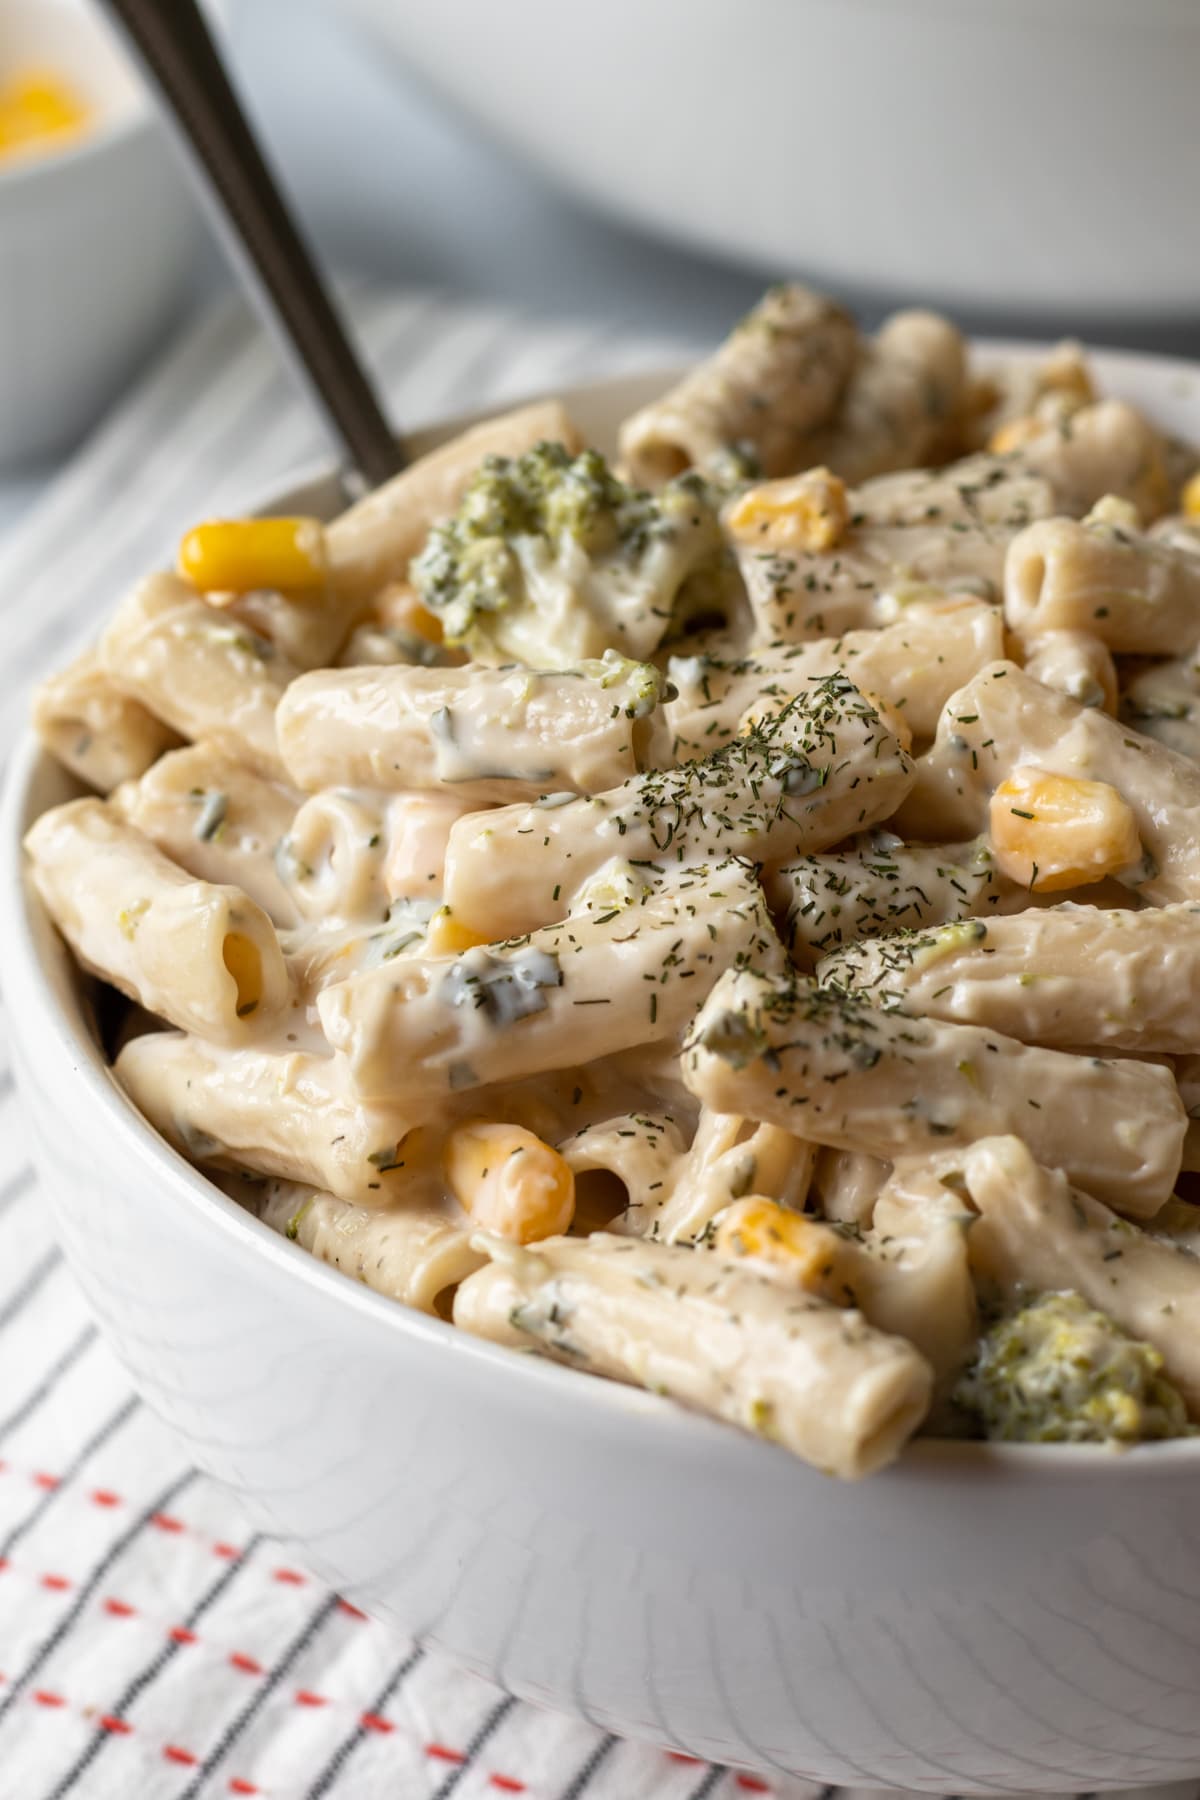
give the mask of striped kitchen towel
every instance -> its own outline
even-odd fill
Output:
[[[812,1785],[722,1769],[617,1740],[581,1722],[535,1710],[363,1617],[249,1527],[231,1497],[189,1468],[101,1343],[55,1246],[24,1151],[0,1026],[0,1800],[181,1800],[255,1794],[278,1800],[492,1800],[515,1795],[534,1800],[813,1800]],[[322,449],[317,430],[244,313],[232,304],[202,322],[110,420],[34,513],[0,545],[0,649],[7,677],[0,700],[0,748],[20,729],[29,682],[90,635],[126,582],[157,562],[196,516],[231,509]],[[642,342],[616,330],[547,325],[425,295],[383,296],[357,291],[352,303],[365,345],[398,419],[406,424],[615,371],[668,361],[680,347]],[[1196,1783],[1174,1790],[1195,1800]]]

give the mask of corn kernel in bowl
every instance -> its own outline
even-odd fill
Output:
[[[27,70],[0,80],[0,160],[44,153],[62,147],[90,124],[91,109],[71,85],[51,71]]]
[[[1053,892],[1090,884],[1135,868],[1144,853],[1133,812],[1116,789],[1104,782],[1062,776],[1024,764],[1014,769],[995,791],[990,801],[990,836],[996,863],[1006,877],[1034,891]]]

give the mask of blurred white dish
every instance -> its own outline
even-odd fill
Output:
[[[1200,10],[1189,0],[791,0],[610,0],[596,15],[550,0],[462,0],[450,7],[437,0],[347,0],[362,25],[492,132],[575,192],[653,230],[786,274],[799,271],[836,291],[884,289],[963,307],[1069,315],[1074,322],[1194,316],[1200,287],[1200,242],[1190,227],[1200,128],[1194,93],[1200,68]]]
[[[663,1399],[503,1350],[369,1292],[259,1225],[168,1148],[117,1088],[99,1049],[79,973],[23,879],[20,839],[28,822],[72,791],[65,774],[28,741],[13,759],[0,820],[0,933],[5,944],[5,1012],[33,1146],[64,1247],[109,1340],[147,1400],[174,1428],[189,1456],[238,1492],[257,1519],[295,1543],[307,1564],[365,1607],[523,1696],[690,1754],[860,1787],[899,1786],[934,1792],[1056,1792],[1168,1782],[1200,1770],[1200,1643],[1194,1604],[1200,1592],[1200,1441],[1180,1440],[1119,1455],[1099,1448],[917,1442],[895,1467],[857,1486],[833,1481],[764,1442],[679,1410]],[[1098,353],[1094,369],[1103,391],[1142,403],[1165,427],[1200,439],[1200,368],[1164,359]],[[587,437],[611,449],[617,421],[662,389],[668,378],[639,376],[563,395]],[[263,499],[265,509],[329,514],[339,499],[335,480],[321,474]],[[457,432],[462,422],[416,436],[418,453]]]
[[[94,114],[76,140],[0,161],[0,464],[33,461],[75,441],[113,397],[170,315],[189,265],[196,229],[196,214],[165,132],[98,12],[73,0],[0,0],[0,70],[50,69],[77,89]]]

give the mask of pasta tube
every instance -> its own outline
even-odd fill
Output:
[[[584,1177],[584,1215],[589,1213],[587,1178],[596,1175],[605,1179],[600,1193],[607,1196],[603,1219],[594,1219],[591,1229],[612,1223],[612,1229],[638,1236],[653,1233],[663,1193],[672,1181],[684,1152],[684,1138],[676,1119],[663,1113],[627,1112],[581,1128],[560,1144],[561,1155],[577,1177]]]
[[[366,596],[353,603],[327,583],[319,592],[280,592],[264,589],[240,595],[224,610],[226,618],[239,621],[267,641],[298,670],[323,669],[336,659],[367,608]]]
[[[267,639],[298,668],[324,666],[336,655],[367,606],[367,596],[348,597],[338,592],[331,581],[324,528],[317,518],[250,518],[204,522],[188,533],[179,547],[178,570],[207,600]]]
[[[794,644],[892,624],[908,602],[953,592],[999,599],[1009,533],[975,524],[886,527],[852,523],[843,541],[830,551],[771,552],[748,540],[735,546],[753,617],[757,642]]]
[[[774,715],[700,761],[635,777],[619,788],[586,800],[551,794],[540,801],[465,818],[451,830],[446,867],[446,900],[462,923],[495,937],[519,933],[566,914],[572,893],[613,856],[665,869],[683,863],[742,857],[770,865],[808,848],[819,849],[892,813],[911,781],[911,761],[870,704],[845,677],[837,675],[808,683]]]
[[[1056,512],[1056,494],[1050,482],[1013,458],[976,453],[938,469],[916,469],[868,480],[855,490],[852,497],[853,516],[862,526],[887,530],[937,527],[943,531],[984,530],[1005,545],[1034,520]]]
[[[387,582],[404,577],[411,560],[422,547],[431,524],[453,513],[472,477],[488,455],[519,456],[543,441],[560,442],[574,453],[584,448],[581,437],[562,404],[548,399],[482,422],[431,452],[377,488],[326,527],[325,539],[333,588],[343,599],[372,598]]]
[[[809,441],[797,466],[826,465],[848,482],[858,483],[887,472],[933,462],[950,435],[963,400],[966,372],[966,348],[961,334],[949,321],[931,312],[914,309],[897,313],[884,322],[875,337],[867,342],[847,384],[833,422]]]
[[[847,850],[805,857],[772,872],[765,885],[774,913],[783,916],[782,939],[796,961],[807,963],[840,947],[887,933],[998,913],[1016,891],[1000,874],[984,838],[954,845],[907,845],[884,829],[855,838]]]
[[[1186,655],[1172,660],[1150,664],[1131,678],[1125,686],[1121,703],[1121,716],[1132,723],[1137,730],[1179,755],[1200,761],[1200,649],[1193,645]]]
[[[655,488],[692,466],[708,464],[729,449],[746,447],[764,476],[786,475],[805,465],[807,440],[833,415],[850,376],[858,350],[858,334],[851,318],[834,302],[798,284],[773,288],[713,355],[690,372],[675,388],[628,419],[619,433],[620,455],[636,482]]]
[[[897,811],[895,829],[905,836],[974,835],[988,822],[990,794],[1014,771],[1024,766],[1068,779],[1104,783],[1116,790],[1132,814],[1147,861],[1137,877],[1138,894],[1155,906],[1200,897],[1200,768],[1093,708],[1086,708],[1038,683],[1013,664],[1001,662],[987,666],[947,702],[933,748],[918,761],[915,786]]]
[[[293,926],[299,917],[290,893],[280,878],[277,852],[292,823],[299,798],[287,788],[254,775],[239,762],[209,744],[200,744],[173,751],[160,758],[138,781],[125,783],[112,794],[111,804],[125,820],[189,873],[208,882],[238,886],[279,926]]]
[[[1149,1063],[1082,1057],[1024,1045],[988,1030],[870,1008],[859,998],[800,979],[787,984],[747,971],[730,971],[715,985],[685,1044],[684,1078],[704,1105],[761,1119],[833,1147],[863,1151],[887,1161],[1004,1132],[1019,1132],[1039,1159],[1064,1169],[1071,1179],[1135,1217],[1151,1216],[1170,1195],[1179,1167],[1187,1120],[1170,1071]]]
[[[820,1147],[815,1158],[812,1185],[812,1193],[819,1216],[830,1222],[865,1231],[871,1224],[877,1199],[891,1172],[892,1166],[889,1162],[861,1152]]]
[[[1164,543],[1103,518],[1080,521],[1060,518],[1040,521],[1019,535],[1009,547],[1005,570],[1005,617],[1011,630],[1026,641],[1049,631],[1085,631],[1116,652],[1177,656],[1200,637],[1200,552]]]
[[[1106,497],[1115,496],[1135,504],[1145,524],[1167,511],[1172,499],[1163,437],[1139,411],[1124,401],[1109,399],[1081,407],[1065,422],[1051,420],[1043,431],[1022,442],[1016,454],[1022,466],[1048,479],[1056,492],[1060,511],[1080,517]]]
[[[853,1479],[891,1462],[928,1411],[931,1384],[929,1367],[910,1344],[874,1331],[859,1314],[796,1294],[703,1252],[598,1233],[588,1239],[552,1238],[527,1251],[488,1242],[493,1264],[464,1281],[454,1300],[454,1322],[477,1335],[522,1344],[576,1367],[643,1386],[774,1441],[829,1473]]]
[[[877,630],[847,631],[842,637],[766,646],[735,660],[704,654],[672,656],[667,665],[668,680],[677,693],[663,707],[664,728],[674,760],[687,760],[707,754],[734,738],[740,719],[752,705],[789,700],[809,682],[842,672],[867,696],[876,696],[896,711],[917,739],[932,737],[946,699],[984,664],[1003,654],[1003,624],[996,607],[968,597],[914,603],[897,622]]]
[[[1025,355],[1008,359],[987,371],[978,382],[975,428],[978,434],[994,443],[999,438],[1001,448],[1010,438],[1010,428],[1016,428],[1016,442],[1021,442],[1051,422],[1060,423],[1084,406],[1095,403],[1097,396],[1082,346],[1073,340],[1062,340],[1045,358],[1034,360]]]
[[[276,934],[266,914],[238,888],[194,880],[98,799],[82,799],[51,810],[39,818],[24,839],[33,881],[46,907],[80,962],[152,1012],[176,1025],[224,1043],[242,1043],[258,1027],[276,1020],[295,1000]]]
[[[105,795],[122,782],[139,778],[161,755],[179,742],[175,733],[136,700],[123,693],[101,667],[96,652],[89,650],[38,686],[32,704],[32,723],[39,739],[57,760],[91,787]]]
[[[616,786],[639,770],[638,749],[661,692],[661,678],[653,667],[614,657],[560,672],[538,672],[516,667],[441,669],[402,666],[313,673],[294,682],[282,699],[276,717],[280,751],[291,778],[308,791],[335,785],[368,786],[390,790],[435,789],[445,785],[480,806],[536,797],[555,789],[592,793]]]
[[[1100,708],[1111,714],[1116,714],[1118,702],[1118,677],[1112,654],[1100,638],[1085,630],[1053,630],[1031,639],[1024,646],[1024,669],[1030,677],[1064,694],[1081,705]]]
[[[1189,1120],[1184,1146],[1182,1166],[1186,1172],[1200,1172],[1200,1055],[1189,1055],[1178,1059],[1176,1063],[1176,1076],[1179,1093]]]
[[[385,869],[388,853],[382,810],[371,796],[361,797],[350,792],[331,789],[311,795],[296,811],[278,859],[296,907],[304,917],[318,923],[325,920],[375,922],[388,917],[389,899],[385,884]]]
[[[113,682],[187,739],[208,741],[269,779],[282,776],[275,735],[274,710],[297,671],[265,637],[208,605],[179,576],[161,573],[144,581],[121,603],[99,643],[100,663]]]
[[[444,883],[444,867],[450,832],[455,822],[471,809],[454,795],[435,792],[416,792],[393,797],[386,810],[387,849],[383,873],[385,890],[392,900],[403,897],[418,900],[441,894]]]
[[[909,1341],[927,1359],[942,1390],[950,1386],[970,1354],[979,1330],[975,1294],[966,1252],[966,1229],[974,1219],[961,1200],[922,1167],[890,1182],[877,1199],[875,1227],[863,1236],[786,1210],[758,1196],[735,1202],[718,1219],[712,1240],[717,1256],[758,1269],[771,1279],[842,1306],[856,1307],[873,1327]]]
[[[814,1147],[789,1132],[739,1116],[701,1112],[691,1146],[680,1158],[659,1193],[638,1208],[630,1229],[664,1242],[694,1242],[702,1238],[716,1216],[737,1199],[751,1192],[798,1211],[805,1203],[816,1154]]]
[[[979,1332],[978,1309],[968,1254],[968,1233],[973,1221],[960,1196],[944,1185],[939,1160],[900,1163],[877,1197],[868,1244],[874,1260],[869,1281],[861,1283],[860,1305],[877,1328],[906,1338],[927,1358],[943,1391],[948,1388],[969,1357]]]
[[[386,1297],[431,1315],[439,1312],[439,1301],[488,1259],[471,1245],[471,1229],[446,1212],[425,1206],[396,1205],[376,1209],[352,1206],[330,1194],[295,1183],[275,1180],[263,1184],[254,1201],[258,1219],[317,1258]]]
[[[1011,1294],[1031,1290],[1074,1290],[1133,1337],[1149,1343],[1161,1353],[1168,1378],[1178,1387],[1193,1414],[1200,1413],[1200,1262],[1190,1250],[1130,1225],[1095,1198],[1072,1189],[1065,1175],[1040,1166],[1030,1147],[1007,1135],[975,1143],[964,1155],[961,1165],[967,1196],[979,1215],[967,1236],[968,1255],[977,1280]]]
[[[364,1103],[346,1083],[344,1067],[336,1059],[299,1052],[278,1053],[252,1048],[229,1050],[190,1035],[160,1033],[133,1040],[122,1049],[113,1068],[118,1081],[141,1112],[177,1151],[193,1162],[229,1169],[248,1169],[323,1190],[356,1207],[383,1208],[403,1200],[409,1186],[404,1141],[417,1121],[410,1106]]]
[[[779,968],[784,958],[752,874],[743,864],[685,870],[657,892],[641,886],[635,899],[571,917],[526,936],[469,950],[459,957],[400,957],[322,989],[316,1004],[328,1041],[347,1061],[359,1091],[375,1097],[403,1091],[410,1104],[425,1106],[457,1092],[601,1057],[639,1045],[677,1039],[727,962],[756,956]]]
[[[1200,1051],[1200,1018],[1195,1001],[1200,988],[1200,904],[1193,903],[1133,912],[1073,904],[1032,910],[935,930],[880,937],[845,947],[817,966],[820,981],[879,1002],[898,1003],[911,1013],[990,1028],[1026,1042],[1060,1048],[1100,1047],[1104,1050],[1178,1054]]]
[[[891,623],[910,601],[951,590],[997,601],[1002,595],[1005,554],[1010,541],[1034,520],[1058,510],[1051,483],[1007,459],[974,456],[942,470],[905,472],[866,482],[851,493],[849,526],[832,549],[805,551],[772,544],[761,526],[741,536],[731,530],[760,641],[793,643]]]

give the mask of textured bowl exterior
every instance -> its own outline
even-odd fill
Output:
[[[1074,319],[1190,317],[1200,277],[1200,239],[1189,229],[1200,126],[1194,95],[1200,56],[1200,12],[1190,0],[661,0],[610,0],[582,38],[574,10],[554,0],[464,0],[449,8],[439,0],[345,0],[372,35],[492,134],[584,198],[656,231],[783,274],[800,268],[833,287],[906,293],[987,312],[1070,313]]]
[[[662,1400],[499,1350],[371,1295],[258,1225],[168,1150],[117,1090],[92,1037],[86,990],[23,877],[19,840],[28,821],[72,791],[66,777],[29,743],[12,762],[0,825],[0,925],[6,946],[5,996],[18,1082],[58,1234],[110,1344],[194,1461],[234,1489],[255,1517],[357,1603],[523,1696],[697,1756],[858,1786],[899,1786],[940,1793],[1053,1792],[1167,1782],[1200,1770],[1200,1444],[1185,1442],[1117,1456],[1102,1451],[917,1444],[893,1470],[853,1487],[832,1482],[768,1445],[678,1411]],[[1157,403],[1178,430],[1198,411],[1180,365],[1101,357],[1106,385]],[[648,390],[645,379],[567,398],[587,431],[599,437]],[[317,509],[332,499],[331,484],[313,483],[276,503]]]

